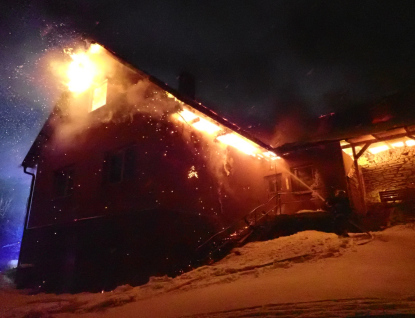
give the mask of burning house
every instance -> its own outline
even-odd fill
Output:
[[[274,215],[292,214],[299,211],[323,209],[325,200],[332,189],[345,189],[352,195],[357,208],[364,212],[362,195],[363,181],[367,184],[366,194],[373,183],[366,181],[371,172],[364,165],[358,166],[357,161],[367,149],[374,151],[381,139],[349,139],[342,143],[337,139],[305,145],[288,145],[275,149],[251,136],[194,99],[194,82],[189,74],[182,74],[178,92],[162,82],[130,65],[98,44],[92,44],[85,52],[69,52],[72,59],[66,69],[68,91],[63,94],[31,147],[22,164],[24,171],[33,178],[19,262],[19,281],[22,286],[35,285],[46,289],[77,290],[110,288],[123,283],[139,284],[145,282],[149,275],[174,274],[190,266],[196,250],[207,241],[242,220],[244,229],[260,219]],[[408,146],[412,136],[407,130],[403,146]],[[354,162],[345,152],[352,148]],[[355,178],[349,171],[356,167]]]
[[[279,158],[270,147],[246,134],[241,129],[181,92],[174,91],[165,84],[125,63],[101,46],[94,44],[85,52],[68,52],[72,59],[65,71],[68,76],[68,91],[62,95],[22,163],[25,172],[33,178],[19,264],[22,269],[21,280],[24,286],[26,277],[34,277],[44,288],[88,289],[92,286],[112,287],[121,282],[142,283],[150,274],[167,273],[186,267],[194,250],[207,238],[270,199],[275,194],[268,191],[270,182],[274,185],[275,163]],[[179,86],[186,94],[193,91],[191,78],[184,73]],[[276,206],[269,210],[275,212]]]

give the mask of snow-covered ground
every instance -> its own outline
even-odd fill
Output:
[[[212,265],[200,267],[175,278],[163,277],[152,277],[148,284],[139,287],[121,286],[111,292],[68,295],[43,294],[31,295],[26,291],[18,291],[8,286],[3,277],[3,285],[0,291],[0,317],[183,317],[262,317],[343,317],[353,315],[415,313],[415,225],[399,225],[381,232],[373,233],[373,240],[369,241],[367,237],[358,235],[350,238],[340,238],[335,234],[307,231],[265,242],[255,242],[236,249],[224,259]]]

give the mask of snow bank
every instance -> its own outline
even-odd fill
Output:
[[[374,234],[375,239],[368,244],[361,246],[357,245],[358,236],[349,238],[341,238],[334,234],[314,231],[307,231],[264,242],[254,242],[233,250],[227,257],[212,265],[200,267],[174,278],[166,277],[151,277],[148,283],[142,286],[132,287],[128,285],[120,286],[111,292],[105,292],[97,294],[85,293],[74,295],[53,295],[49,294],[27,295],[16,290],[4,289],[0,292],[0,303],[8,304],[0,313],[0,317],[45,317],[63,314],[67,315],[87,313],[85,317],[95,317],[92,313],[103,314],[104,309],[107,317],[119,316],[162,317],[176,317],[187,314],[200,313],[224,309],[229,310],[260,304],[273,310],[280,309],[269,303],[278,303],[292,301],[326,300],[329,294],[331,299],[381,296],[383,291],[389,295],[394,286],[383,283],[382,278],[396,282],[396,289],[406,293],[415,291],[415,276],[412,272],[415,259],[415,230],[408,226],[398,226]],[[217,317],[235,317],[248,311],[240,309],[240,313],[235,311],[233,316],[225,313],[218,313]],[[405,298],[407,308],[413,308],[408,303],[414,304],[415,298]],[[369,282],[365,288],[359,290],[360,283],[365,280]],[[393,258],[397,261],[384,264]],[[165,303],[161,308],[157,303]],[[385,277],[392,272],[391,277]],[[252,314],[261,309],[256,309]]]
[[[134,288],[128,285],[120,286],[111,292],[104,292],[99,294],[86,293],[77,295],[63,295],[57,296],[40,294],[32,296],[33,300],[30,304],[21,307],[15,311],[16,317],[23,316],[30,312],[34,307],[41,312],[92,312],[122,305],[126,303],[132,302],[179,290],[189,290],[222,283],[229,283],[250,275],[257,277],[262,271],[288,268],[293,263],[308,261],[312,259],[338,256],[353,245],[352,240],[341,238],[332,233],[324,233],[316,231],[306,231],[289,236],[263,242],[253,242],[239,248],[234,249],[229,255],[222,260],[212,265],[200,267],[174,278],[166,277],[151,277],[148,283]]]

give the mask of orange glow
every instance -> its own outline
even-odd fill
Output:
[[[257,148],[253,143],[248,141],[241,137],[233,133],[229,133],[229,134],[222,135],[217,137],[217,141],[218,140],[223,143],[231,146],[239,150],[244,153],[249,155],[253,155],[257,152]]]
[[[403,147],[405,145],[404,142],[395,142],[397,143],[393,143],[392,145],[394,148]]]
[[[184,109],[178,114],[180,115],[179,119],[188,123],[189,123],[199,117],[194,113],[186,109]]]
[[[174,99],[176,102],[183,103],[173,95],[170,93],[166,91],[166,96],[169,98]]]
[[[94,89],[93,96],[92,107],[91,111],[92,111],[101,107],[105,105],[106,104],[107,90],[108,83],[107,80],[98,87]]]
[[[386,145],[383,145],[375,147],[369,149],[369,150],[372,154],[376,154],[380,152],[388,150],[390,148]]]
[[[233,147],[237,149],[246,154],[251,155],[255,157],[260,160],[264,159],[269,160],[276,160],[281,158],[274,153],[266,150],[262,148],[253,142],[235,133],[229,133],[216,137],[216,141],[217,140],[225,144]],[[196,113],[191,111],[187,109],[182,109],[181,111],[175,114],[175,116],[178,120],[183,121],[192,126],[193,128],[211,135],[215,135],[226,129],[215,123],[207,119],[203,118]],[[168,98],[173,98],[174,96],[168,93],[167,94]]]
[[[203,131],[209,134],[213,134],[217,132],[222,129],[220,127],[202,118],[199,118],[199,120],[194,121],[192,125],[192,126],[198,130]]]
[[[280,159],[282,158],[278,156],[274,153],[270,151],[265,151],[267,152],[264,152],[261,154],[268,158],[272,160],[275,160]]]
[[[353,153],[351,148],[347,148],[343,149],[343,152],[350,156],[351,157],[353,157]]]
[[[94,77],[97,72],[95,65],[91,61],[86,53],[80,53],[76,54],[72,54],[71,57],[74,60],[69,64],[67,74],[69,81],[67,85],[69,90],[76,93],[81,93],[85,91],[92,85]]]
[[[90,52],[88,53],[96,54],[102,52],[103,48],[99,44],[93,43],[95,44],[91,44],[91,45],[88,51]]]
[[[183,109],[179,114],[179,119],[186,122],[191,125],[197,130],[205,132],[209,134],[213,134],[221,130],[221,128],[217,125],[205,119],[200,117],[194,113],[186,109]]]
[[[407,146],[414,146],[415,144],[415,140],[407,140],[406,143]]]
[[[69,90],[75,93],[81,93],[85,91],[90,88],[96,78],[100,73],[99,67],[97,66],[93,56],[98,53],[100,53],[103,49],[100,45],[96,44],[92,44],[86,52],[80,51],[73,53],[71,49],[65,51],[71,56],[72,62],[68,66],[66,73],[66,75],[69,80],[67,84]]]
[[[198,174],[195,168],[195,166],[192,166],[188,173],[188,177],[189,179],[192,178],[198,178]]]

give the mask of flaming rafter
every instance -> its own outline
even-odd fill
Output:
[[[228,145],[239,150],[239,151],[257,158],[257,159],[274,160],[280,159],[281,158],[274,153],[261,147],[253,142],[235,132],[228,132],[228,129],[204,115],[195,110],[191,110],[184,107],[173,116],[179,121],[184,122],[196,129],[214,137],[215,139],[223,144]],[[185,104],[177,99],[172,94],[168,93],[166,97],[173,98],[184,106]]]

